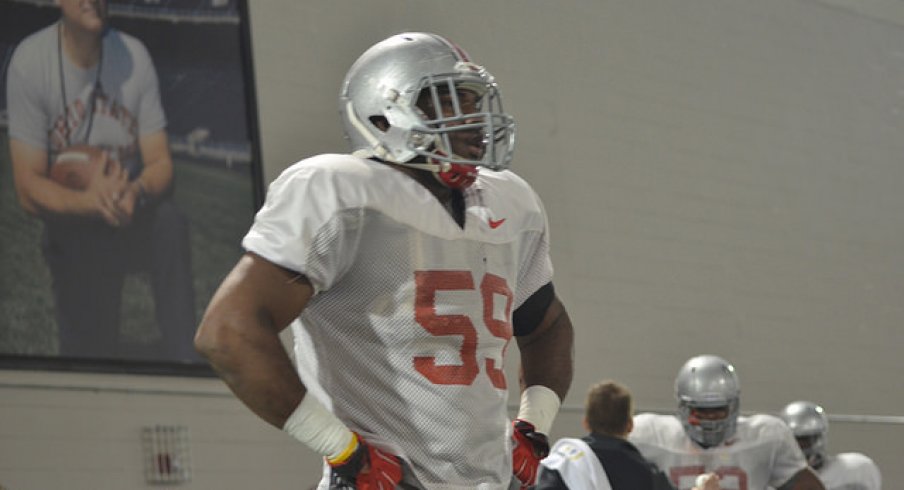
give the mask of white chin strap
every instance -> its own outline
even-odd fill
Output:
[[[380,152],[369,149],[359,149],[352,153],[353,156],[366,159],[375,157],[390,163],[428,171],[435,173],[442,172],[446,172],[452,169],[452,164],[447,162],[436,162],[432,163],[424,162],[397,162],[387,157],[388,153],[384,151]]]
[[[448,172],[452,168],[451,164],[442,162],[430,163],[409,163],[400,163],[400,165],[403,165],[417,169],[429,171],[435,174],[441,172]]]

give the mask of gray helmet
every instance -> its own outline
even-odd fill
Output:
[[[675,381],[675,395],[679,405],[678,416],[687,435],[703,447],[717,446],[733,436],[736,430],[739,413],[740,383],[734,368],[730,363],[720,357],[712,355],[701,355],[689,359],[680,369]],[[717,420],[700,419],[693,414],[694,408],[718,408],[725,407],[729,410],[727,417]]]
[[[815,403],[807,401],[795,401],[785,406],[778,415],[791,429],[810,465],[815,468],[819,468],[825,462],[827,447],[828,419],[823,408]]]
[[[501,99],[497,85],[487,70],[471,61],[466,52],[448,40],[435,34],[411,32],[395,35],[376,44],[363,53],[349,70],[342,85],[340,96],[340,111],[346,135],[354,154],[364,157],[376,157],[389,162],[404,164],[437,172],[450,170],[453,165],[465,167],[473,173],[478,165],[501,171],[509,166],[514,143],[514,123],[512,118],[502,110]],[[485,150],[479,160],[452,154],[449,133],[463,131],[482,131]],[[456,114],[445,118],[441,113],[431,120],[415,105],[422,90],[430,90],[432,99],[438,107],[439,93],[448,93],[452,98]],[[480,97],[480,113],[463,114],[457,96],[457,89],[468,89]],[[374,117],[383,118],[390,126],[385,132],[374,124]],[[409,161],[422,155],[427,164]]]

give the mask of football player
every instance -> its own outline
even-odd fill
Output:
[[[824,410],[821,406],[809,401],[796,401],[784,406],[779,416],[791,429],[810,465],[818,474],[827,490],[881,490],[881,474],[876,464],[866,455],[855,452],[849,452],[832,455],[827,454],[827,435],[829,426],[827,417]]]
[[[635,427],[629,438],[646,458],[668,473],[674,485],[682,490],[692,488],[699,474],[714,473],[719,476],[721,488],[735,490],[764,490],[768,485],[780,490],[824,490],[823,486],[807,463],[790,430],[776,417],[764,414],[740,416],[740,382],[734,367],[722,358],[712,355],[701,355],[689,359],[680,369],[675,381],[675,393],[678,404],[677,415],[639,414],[634,418]]]
[[[541,458],[548,452],[547,434],[572,379],[572,324],[553,288],[546,215],[540,199],[526,182],[508,170],[514,144],[514,122],[502,109],[499,89],[491,74],[450,41],[436,34],[411,32],[393,36],[367,49],[349,69],[340,91],[340,112],[353,153],[316,155],[289,166],[269,187],[267,199],[242,243],[247,252],[214,295],[196,336],[196,345],[241,400],[260,417],[290,434],[326,458],[320,488],[383,488],[504,489],[532,484]],[[512,423],[506,412],[508,382],[502,369],[508,343],[515,336],[521,361],[521,409]],[[291,324],[298,373],[281,345],[278,333]]]

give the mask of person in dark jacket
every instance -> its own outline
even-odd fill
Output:
[[[624,386],[614,381],[607,380],[596,384],[589,389],[586,400],[583,426],[590,433],[581,439],[565,438],[557,441],[548,457],[541,462],[541,469],[535,490],[566,489],[659,490],[674,490],[665,474],[645,459],[633,444],[627,441],[627,436],[633,428],[633,404],[631,392]],[[591,451],[597,458],[584,458]]]

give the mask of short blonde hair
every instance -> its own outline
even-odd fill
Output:
[[[585,406],[585,415],[589,429],[593,432],[606,435],[619,436],[626,433],[633,414],[633,402],[631,392],[623,385],[611,380],[605,380],[592,386],[588,391]]]

